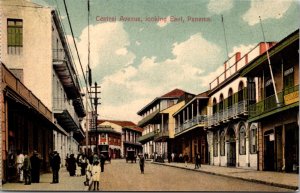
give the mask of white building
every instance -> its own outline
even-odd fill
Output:
[[[79,142],[84,138],[84,134],[80,124],[81,119],[85,116],[85,113],[81,97],[81,91],[70,50],[57,12],[50,8],[41,6],[24,0],[11,0],[7,1],[1,1],[1,10],[2,14],[1,18],[1,59],[7,66],[20,80],[25,85],[52,111],[53,117],[53,122],[62,130],[59,132],[53,131],[53,149],[59,152],[62,159],[68,154],[73,153],[77,154],[79,150]]]
[[[244,168],[257,169],[257,148],[258,144],[257,139],[257,123],[254,122],[250,124],[247,120],[248,116],[248,105],[256,102],[256,98],[255,94],[257,89],[257,79],[249,79],[239,76],[238,71],[252,60],[266,51],[265,43],[260,43],[249,52],[242,57],[240,53],[238,52],[224,63],[224,72],[210,83],[209,102],[207,123],[208,131],[207,137],[210,155],[210,165],[227,166],[240,167]],[[268,43],[269,47],[273,45],[273,43]]]

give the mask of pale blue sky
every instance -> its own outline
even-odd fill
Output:
[[[263,40],[258,17],[261,16],[267,41],[278,41],[294,31],[299,27],[299,2],[287,0],[263,0],[259,1],[251,0],[243,1],[223,0],[102,0],[90,0],[91,4],[90,30],[91,38],[91,64],[93,71],[93,82],[97,81],[102,87],[100,113],[100,118],[128,120],[136,122],[140,119],[135,113],[156,97],[164,94],[175,88],[179,88],[195,94],[208,90],[208,84],[220,73],[224,62],[227,58],[225,43],[221,19],[221,14],[223,15],[229,52],[231,55],[238,50],[245,52]],[[82,62],[85,66],[87,62],[87,0],[66,0],[68,7],[73,29],[77,40]],[[31,0],[36,3],[53,7],[58,7],[66,32],[70,35],[62,0]],[[162,17],[174,16],[183,18],[185,22],[173,22],[161,23],[144,21],[146,17],[156,17]],[[140,17],[144,22],[125,22],[119,21],[120,16],[135,17]],[[187,16],[209,18],[208,22],[187,22]],[[96,16],[111,17],[116,17],[117,22],[104,22],[96,21]]]

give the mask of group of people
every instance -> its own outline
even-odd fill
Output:
[[[91,186],[90,187],[91,189],[93,185],[93,190],[99,190],[100,180],[100,173],[103,172],[104,172],[104,166],[106,158],[103,154],[100,154],[100,158],[97,153],[93,153],[95,154],[89,157],[91,158],[87,159],[86,176],[86,180],[85,185]]]
[[[17,172],[18,181],[22,183],[25,182],[25,185],[29,185],[32,183],[39,183],[40,179],[40,175],[41,159],[38,154],[37,151],[33,151],[33,153],[31,154],[26,153],[28,152],[23,152],[23,153],[19,150],[17,150],[17,155],[15,161],[16,168]],[[10,158],[13,159],[13,157]]]

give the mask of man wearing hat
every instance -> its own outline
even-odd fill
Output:
[[[31,167],[32,167],[31,171],[32,179],[32,183],[39,183],[40,179],[40,165],[41,161],[39,157],[38,158],[38,154],[37,151],[34,151],[33,154],[30,159],[31,163]]]
[[[52,169],[53,175],[53,179],[52,183],[59,183],[59,172],[61,160],[59,155],[56,150],[55,152],[54,150],[53,154],[52,159],[51,157],[50,164]]]

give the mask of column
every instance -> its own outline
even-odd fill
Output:
[[[199,114],[199,99],[197,99],[197,103],[196,107],[197,111],[197,117]]]
[[[178,130],[180,133],[181,129],[179,129],[181,125],[180,124],[180,114],[178,114]]]
[[[189,120],[190,119],[189,114],[189,107],[187,107],[187,120]]]
[[[183,124],[185,121],[185,110],[183,110]]]
[[[239,167],[239,141],[237,137],[236,140],[236,167]]]
[[[109,144],[108,137],[108,133],[106,133],[105,136],[106,136],[106,140],[107,144]]]
[[[246,148],[245,146],[246,150],[246,166],[249,167],[250,167],[250,150],[249,147],[250,149],[249,142],[249,138],[250,140],[249,135],[248,133],[250,132],[246,132],[245,141],[246,139]]]
[[[191,118],[195,117],[194,116],[194,105],[193,102],[191,107],[192,109],[191,115],[192,114]]]

